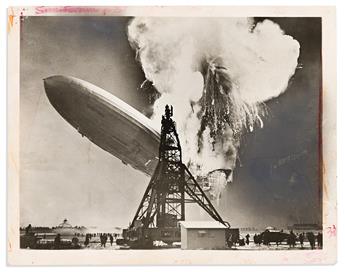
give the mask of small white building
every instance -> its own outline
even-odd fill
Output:
[[[180,221],[181,233],[181,249],[226,249],[226,227],[219,222],[215,221]]]

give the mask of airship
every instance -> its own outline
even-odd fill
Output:
[[[117,157],[124,163],[150,176],[152,175],[158,162],[158,154],[160,139],[160,134],[154,126],[152,121],[141,113],[123,101],[103,89],[83,80],[70,76],[56,75],[44,79],[44,85],[47,97],[51,104],[61,116],[83,136],[87,137],[92,142],[104,150]]]

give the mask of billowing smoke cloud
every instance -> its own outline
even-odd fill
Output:
[[[251,18],[152,18],[134,18],[128,28],[128,35],[131,46],[136,50],[147,80],[151,81],[161,95],[155,102],[153,119],[159,130],[161,115],[166,104],[175,106],[174,117],[177,124],[184,157],[184,162],[188,164],[194,174],[200,177],[209,177],[209,180],[219,180],[210,185],[219,196],[219,187],[224,187],[224,180],[229,180],[233,177],[222,172],[215,174],[215,169],[234,169],[241,136],[246,131],[251,131],[257,126],[263,126],[262,116],[266,113],[264,102],[279,95],[285,91],[290,78],[294,73],[298,62],[299,50],[299,43],[290,36],[286,35],[277,24],[269,20],[255,24]]]

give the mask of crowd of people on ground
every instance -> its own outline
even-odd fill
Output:
[[[112,246],[114,242],[114,238],[117,239],[115,238],[119,235],[115,234],[106,233],[94,234],[88,234],[90,233],[86,234],[84,244],[87,247],[89,245],[92,238],[92,237],[96,237],[99,236],[99,240],[101,245],[101,247],[106,247],[106,245],[109,237],[110,246]]]
[[[291,230],[287,237],[286,241],[289,248],[295,248],[296,246],[296,242],[298,241],[300,245],[301,248],[304,248],[304,245],[306,238],[309,243],[311,248],[311,249],[320,248],[322,248],[323,244],[323,239],[322,234],[320,231],[316,236],[313,232],[301,233],[296,233],[296,234]],[[270,245],[270,242],[269,235],[258,234],[254,234],[253,239],[254,244],[259,245],[259,246],[262,244],[266,245]],[[250,241],[249,240],[250,236],[248,233],[245,237],[245,242],[248,246]],[[282,241],[275,241],[277,245],[278,246],[283,240],[282,238]],[[283,233],[283,231],[280,232]]]
[[[117,236],[117,234],[113,234],[113,235],[109,233],[103,233],[99,234],[100,239],[99,239],[101,246],[105,248],[109,237],[110,246],[112,246],[114,242],[114,238],[118,237]],[[84,246],[87,247],[89,246],[91,241],[92,237],[97,237],[98,235],[87,233],[85,236]],[[59,249],[61,246],[61,234],[57,234],[54,240],[54,247],[55,249]],[[76,246],[79,245],[79,240],[77,237],[77,235],[75,235],[72,239],[72,244]]]

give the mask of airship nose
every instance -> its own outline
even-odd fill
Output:
[[[58,91],[59,93],[59,88],[56,88],[58,84],[60,76],[52,76],[44,79],[43,78],[44,83],[44,87],[47,95],[49,99],[54,97],[55,96]]]
[[[51,98],[57,95],[64,89],[60,87],[62,87],[66,84],[67,80],[64,76],[51,76],[44,79],[43,78],[44,83],[44,87],[48,98]]]
[[[55,75],[44,79],[43,78],[45,91],[48,98],[48,99],[55,109],[56,109],[61,115],[62,111],[67,112],[71,110],[71,97],[73,97],[73,92],[69,91],[73,85],[73,80],[67,77],[59,75]]]
[[[43,79],[45,86],[47,83],[47,86],[50,86],[55,80],[57,76],[51,76]]]

